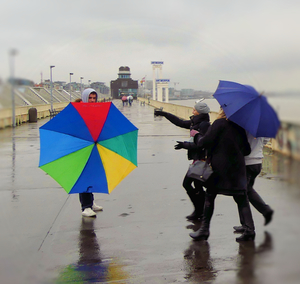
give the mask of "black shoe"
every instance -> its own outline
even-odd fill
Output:
[[[236,238],[237,243],[238,242],[243,241],[253,241],[255,238],[255,232],[253,232],[245,231],[240,237]]]
[[[197,214],[196,209],[193,213],[187,216],[186,217],[187,220],[193,221],[198,220],[202,218],[202,215]]]
[[[232,228],[236,231],[235,232],[239,233],[243,233],[245,230],[246,229],[242,226],[235,226]]]
[[[264,223],[265,226],[269,224],[271,222],[274,211],[272,209],[271,211],[264,215],[265,221],[265,225]]]
[[[210,234],[208,229],[204,229],[200,228],[199,230],[193,233],[190,233],[189,236],[195,240],[198,241],[203,240],[207,240],[209,236],[209,234]]]

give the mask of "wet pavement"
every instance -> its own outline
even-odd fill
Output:
[[[254,209],[252,210],[256,227],[257,236],[254,242],[236,243],[232,227],[239,224],[236,204],[231,197],[218,196],[211,225],[211,234],[208,241],[193,242],[188,234],[200,226],[186,221],[185,216],[192,212],[192,206],[181,184],[189,163],[184,150],[176,151],[172,149],[177,140],[187,139],[188,131],[174,126],[163,118],[154,118],[152,107],[139,105],[135,100],[132,106],[121,107],[121,101],[115,101],[116,106],[139,128],[138,168],[125,178],[110,195],[95,194],[95,202],[104,207],[104,211],[97,214],[97,218],[82,218],[78,195],[69,195],[51,178],[38,168],[39,156],[39,137],[38,128],[49,120],[47,119],[31,124],[25,124],[13,130],[9,128],[0,131],[0,202],[1,206],[0,231],[0,283],[175,283],[287,283],[300,283],[300,248],[299,244],[300,188],[292,183],[288,183],[280,169],[286,169],[289,165],[286,161],[275,159],[273,155],[267,155],[262,174],[256,181],[255,188],[275,211],[273,220],[267,227],[263,226],[263,217]]]

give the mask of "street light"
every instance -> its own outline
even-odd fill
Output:
[[[70,103],[71,101],[71,77],[73,74],[74,73],[69,73],[70,75],[70,85],[69,89],[70,95]]]
[[[15,104],[14,87],[15,83],[14,72],[14,56],[17,55],[17,51],[16,49],[12,49],[9,51],[10,59],[10,63],[11,81],[11,89],[12,107],[12,127],[14,128],[16,126],[15,109]]]
[[[80,85],[81,95],[82,93],[82,79],[84,79],[84,77],[80,77],[80,81],[81,87]]]
[[[51,101],[51,113],[53,110],[53,98],[52,89],[53,88],[52,84],[53,86],[52,81],[52,68],[56,67],[52,65],[51,67],[50,65],[50,87]]]
[[[91,80],[88,80],[89,88],[90,86],[90,84]]]

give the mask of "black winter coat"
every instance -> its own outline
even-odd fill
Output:
[[[227,195],[244,194],[247,188],[246,171],[244,156],[250,155],[251,149],[248,142],[245,130],[236,124],[224,118],[224,119],[216,119],[203,137],[197,134],[194,140],[198,147],[202,149],[203,147],[208,150],[208,159],[210,160],[212,168],[214,172],[213,174],[207,183],[207,190],[213,192]]]
[[[170,122],[179,127],[188,129],[192,130],[193,129],[199,131],[199,134],[203,136],[207,131],[210,126],[210,122],[209,114],[200,114],[196,116],[191,116],[189,120],[184,120],[172,114],[165,112],[161,112],[161,116],[162,115],[167,118]],[[195,160],[204,159],[206,155],[205,151],[200,151],[196,144],[192,143],[190,143],[187,154],[189,160]]]

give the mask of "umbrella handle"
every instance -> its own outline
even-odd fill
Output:
[[[87,187],[86,193],[89,193],[89,189],[93,188],[91,187],[93,186],[88,186],[90,187]]]

